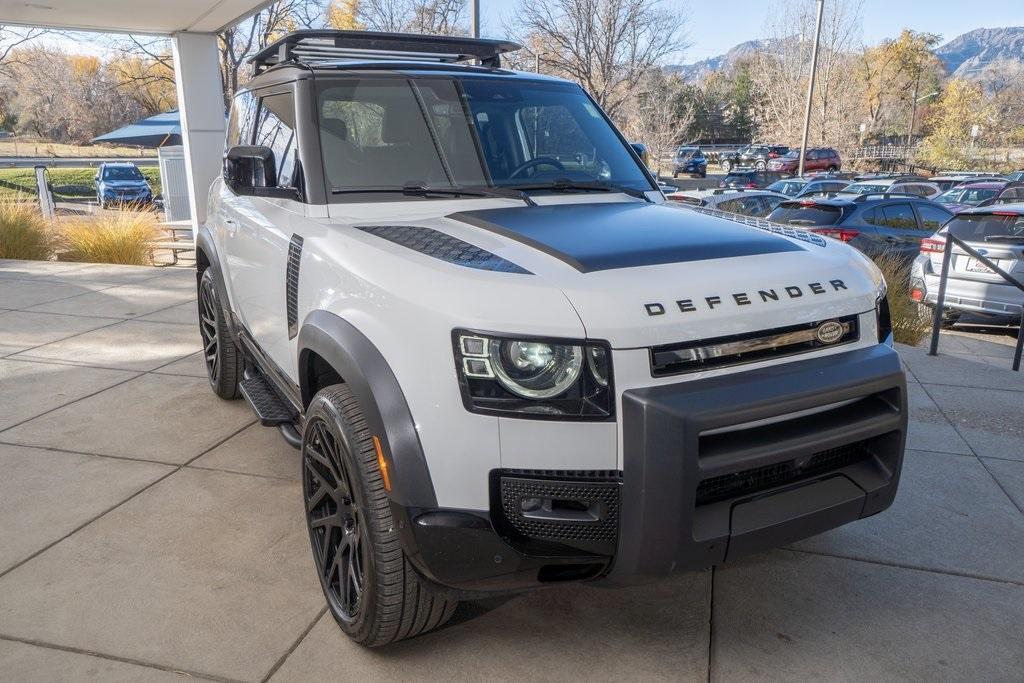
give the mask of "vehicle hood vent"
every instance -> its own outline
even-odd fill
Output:
[[[532,274],[531,272],[499,256],[457,238],[433,229],[419,226],[385,225],[354,226],[363,231],[420,253],[452,264],[475,269],[518,274]]]

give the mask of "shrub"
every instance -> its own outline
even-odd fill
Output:
[[[106,213],[101,216],[66,219],[59,224],[59,239],[58,260],[66,261],[104,263],[131,265],[149,265],[151,249],[148,244],[159,236],[156,215],[149,210],[126,210]]]
[[[0,258],[8,259],[49,260],[53,251],[53,244],[51,226],[42,216],[35,204],[29,201],[9,201],[0,201]]]
[[[905,258],[891,252],[886,252],[874,259],[884,276],[888,286],[888,300],[895,342],[917,346],[931,331],[931,316],[927,309],[911,299],[909,295],[910,264]]]

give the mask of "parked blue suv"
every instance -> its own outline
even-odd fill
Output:
[[[859,196],[827,198],[808,198],[784,201],[767,217],[768,221],[789,225],[837,239],[850,244],[871,257],[877,256],[884,252],[894,253],[909,262],[918,255],[921,241],[934,233],[954,215],[940,204],[916,196],[896,194],[867,194]]]
[[[106,162],[100,165],[94,178],[96,190],[97,202],[103,209],[112,204],[150,204],[153,200],[152,189],[144,176],[133,162]]]
[[[707,160],[700,148],[696,147],[688,147],[684,146],[677,149],[673,159],[673,178],[677,178],[681,174],[687,174],[702,178],[706,177],[707,171]]]

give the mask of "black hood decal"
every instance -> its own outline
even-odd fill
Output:
[[[454,213],[447,217],[514,239],[555,257],[583,272],[747,256],[804,250],[800,246],[780,237],[735,223],[667,206],[635,202],[570,204],[492,209]]]

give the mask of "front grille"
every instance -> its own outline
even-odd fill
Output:
[[[551,479],[529,479],[507,476],[503,472],[500,478],[500,497],[501,511],[505,521],[517,534],[528,538],[559,541],[614,542],[617,536],[619,509],[620,484],[618,479],[603,479],[595,477],[581,477],[579,481],[562,481]],[[570,503],[578,503],[580,510],[588,508],[596,512],[594,519],[554,519],[558,514],[551,514],[545,519],[529,516],[523,509],[523,501],[532,499],[564,501]],[[540,472],[559,472],[551,469]]]
[[[713,477],[700,482],[696,494],[696,504],[701,505],[752,494],[833,471],[871,457],[872,453],[862,441],[818,452],[805,461],[792,460]]]
[[[650,349],[651,374],[654,378],[694,372],[789,356],[854,342],[859,339],[858,316],[851,315],[835,319],[823,320],[748,333],[654,347]],[[842,333],[836,338],[827,337],[819,332],[837,324]]]

